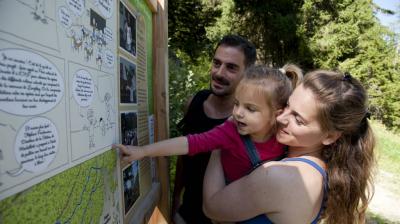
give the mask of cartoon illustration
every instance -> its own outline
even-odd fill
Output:
[[[0,196],[0,202],[9,197],[25,198],[17,194],[49,178],[59,181],[53,188],[66,193],[73,198],[81,196],[81,204],[77,204],[75,200],[63,200],[64,205],[57,210],[59,216],[43,221],[33,217],[34,221],[15,219],[12,212],[2,211],[1,223],[22,222],[87,223],[104,218],[104,223],[120,223],[121,189],[116,187],[119,176],[115,160],[109,160],[113,155],[108,152],[111,144],[115,142],[117,118],[115,110],[116,67],[112,63],[115,59],[111,57],[117,54],[116,42],[117,20],[116,15],[108,16],[100,10],[101,4],[117,5],[116,0],[66,0],[58,1],[36,0],[0,0],[1,21],[8,21],[2,24],[0,35],[0,58],[3,68],[3,90],[13,92],[13,96],[4,95],[5,99],[0,107]],[[85,165],[79,167],[79,178],[72,171],[62,180],[52,177],[81,163]],[[41,200],[32,200],[42,207],[46,207],[48,201],[57,201],[56,198],[48,199],[53,194],[38,194]],[[78,82],[73,82],[78,69],[90,71],[90,76],[79,75]],[[2,207],[11,210],[26,202],[24,198],[20,204]],[[5,75],[12,71],[25,77],[15,80],[15,75]],[[99,92],[94,87],[95,83],[100,85]],[[78,98],[71,96],[74,91],[78,94]],[[116,13],[117,9],[110,8],[111,13]],[[89,206],[95,203],[106,206]],[[100,16],[93,14],[97,10]],[[88,163],[87,172],[83,172]],[[84,174],[93,175],[85,178]],[[86,194],[80,194],[79,189]],[[85,179],[87,183],[80,182]],[[95,22],[90,22],[93,17]]]
[[[105,105],[106,116],[105,120],[102,118],[100,118],[100,126],[102,131],[102,135],[105,136],[107,130],[112,129],[114,126],[115,122],[112,121],[112,113],[114,113],[114,111],[111,104],[111,94],[107,92],[104,96],[104,98],[103,102]]]
[[[72,17],[68,9],[64,7],[62,11],[59,12],[62,18],[70,18],[65,21],[71,21],[70,27],[67,25],[61,26],[64,27],[66,36],[70,39],[72,52],[76,54],[81,54],[83,59],[87,62],[93,62],[101,69],[105,60],[105,56],[104,52],[109,51],[108,44],[106,39],[105,30],[108,29],[109,33],[108,39],[112,39],[112,32],[110,35],[110,29],[106,27],[107,23],[106,20],[92,9],[87,9],[85,16],[89,17],[89,24],[87,25],[82,24],[82,21],[80,17]],[[107,67],[112,67],[113,62],[108,64],[112,65]]]
[[[97,121],[94,115],[94,110],[92,109],[88,109],[87,113],[87,117],[86,118],[89,122],[89,124],[85,124],[83,128],[83,130],[87,130],[89,133],[89,146],[90,148],[94,148],[95,146],[95,138],[94,131],[96,127]]]
[[[100,69],[102,65],[104,60],[103,61],[104,55],[102,49],[103,48],[98,48],[98,50],[96,56],[96,63],[99,67]]]
[[[110,100],[111,100],[111,94],[107,92],[104,97],[104,101],[106,109],[106,125],[108,129],[114,126],[114,122],[112,122],[112,118],[111,112],[112,114],[113,110]]]
[[[74,31],[75,30],[71,30],[72,36],[71,35],[72,45],[72,49],[78,51],[79,51],[83,43],[82,38],[82,37],[79,33]]]
[[[85,55],[84,57],[86,61],[89,61],[91,58],[93,54],[93,47],[91,43],[90,43],[86,40],[85,40],[83,45],[84,47],[84,51]]]
[[[47,21],[45,13],[45,0],[37,0],[35,1],[34,12],[31,13],[34,15],[34,19],[40,21],[45,24],[47,24]]]

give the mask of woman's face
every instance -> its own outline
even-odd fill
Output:
[[[310,89],[306,89],[300,84],[294,91],[290,97],[287,105],[282,114],[277,117],[278,126],[277,139],[280,143],[290,146],[292,148],[297,148],[307,150],[317,150],[323,147],[323,142],[327,139],[327,134],[321,130],[320,124],[317,118],[317,101]]]

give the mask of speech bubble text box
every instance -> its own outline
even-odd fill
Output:
[[[58,150],[59,138],[58,134],[57,129],[54,123],[48,119],[43,117],[36,117],[26,122],[19,130],[16,137],[14,151],[17,162],[22,166],[21,170],[17,173],[20,173],[24,170],[35,173],[36,172],[40,172],[46,169],[56,156]]]
[[[20,115],[37,115],[48,111],[54,108],[60,101],[64,93],[64,86],[62,77],[59,71],[50,61],[38,54],[28,51],[20,49],[2,49],[0,53],[0,110],[13,114]]]
[[[68,29],[71,27],[72,23],[72,18],[69,10],[65,7],[60,7],[58,11],[59,21],[63,28]]]
[[[86,107],[90,105],[94,97],[94,85],[93,80],[89,72],[85,70],[81,69],[76,72],[73,79],[72,84],[72,91],[75,101],[82,107]]]
[[[96,0],[96,4],[99,10],[105,18],[111,18],[111,17],[113,13],[113,4],[114,6],[113,0]]]
[[[83,14],[85,7],[84,0],[66,0],[67,5],[68,5],[71,10],[75,15],[80,16]]]

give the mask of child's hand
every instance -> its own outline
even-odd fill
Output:
[[[135,160],[139,160],[145,157],[146,156],[145,151],[142,147],[136,146],[125,145],[121,144],[111,146],[114,148],[118,148],[120,151],[120,156],[121,160],[122,160],[129,163]]]

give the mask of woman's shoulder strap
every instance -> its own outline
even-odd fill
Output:
[[[298,157],[296,158],[286,158],[283,160],[281,161],[298,161],[306,163],[310,165],[317,170],[318,170],[323,177],[324,179],[325,180],[327,176],[326,171],[319,165],[313,161],[309,159]]]
[[[320,172],[320,173],[323,177],[323,189],[324,187],[323,196],[323,200],[319,211],[316,217],[312,220],[311,224],[317,224],[325,207],[327,199],[328,184],[327,181],[328,181],[326,172],[323,168],[313,161],[309,159],[298,157],[296,158],[287,158],[281,161],[298,161],[306,163],[310,165]]]

